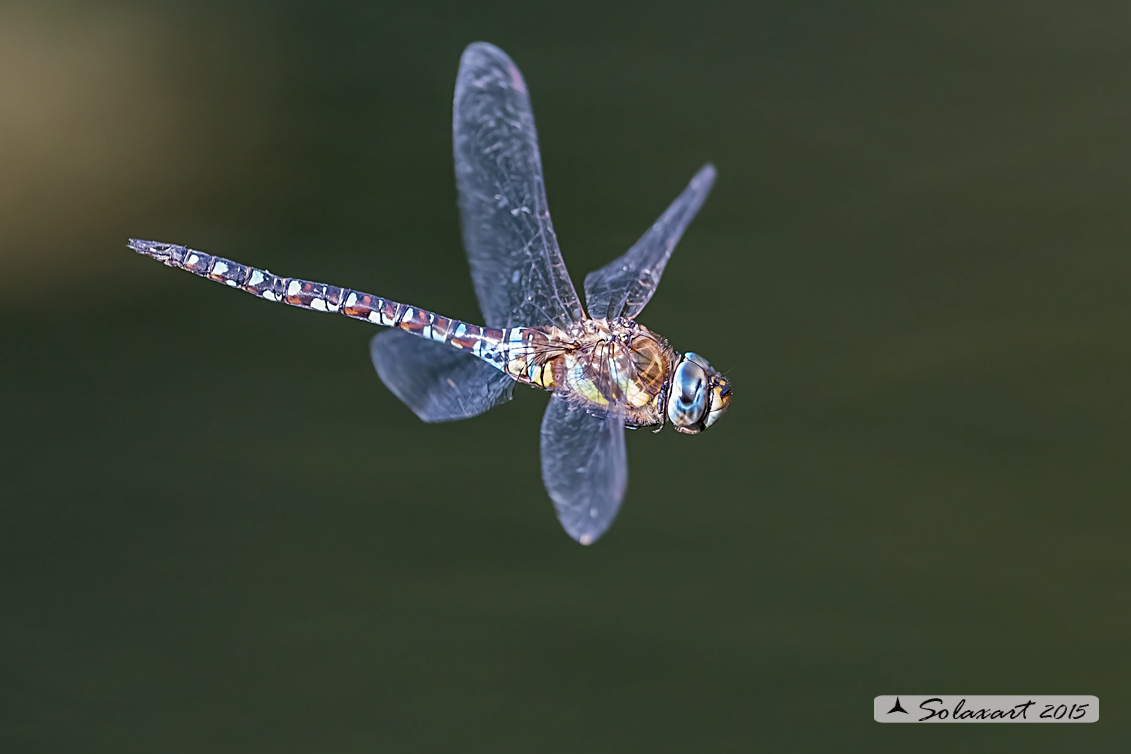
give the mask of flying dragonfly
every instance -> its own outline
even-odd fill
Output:
[[[542,477],[563,529],[581,544],[592,544],[607,530],[618,512],[628,484],[624,428],[661,427],[669,421],[677,431],[693,435],[713,425],[729,406],[731,393],[727,379],[696,353],[681,353],[635,319],[654,294],[671,252],[712,188],[716,170],[707,164],[644,235],[624,255],[585,277],[586,315],[562,259],[546,200],[540,154],[528,92],[520,71],[502,49],[477,42],[463,52],[456,83],[453,118],[454,156],[464,243],[485,327],[360,291],[278,275],[179,245],[131,239],[129,248],[145,256],[272,301],[345,316],[392,329],[371,339],[371,358],[383,383],[426,423],[471,418],[509,400],[518,382],[552,393],[540,430]]]

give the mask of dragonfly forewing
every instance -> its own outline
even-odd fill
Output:
[[[539,147],[528,92],[519,69],[502,50],[483,42],[470,45],[462,55],[456,86],[453,116],[453,141],[463,236],[475,288],[488,327],[557,325],[563,327],[582,318],[581,304],[562,259],[547,205]]]
[[[623,255],[604,267],[589,274],[585,280],[586,303],[590,317],[610,319],[621,317],[633,319],[643,310],[657,288],[666,264],[679,240],[707,197],[714,183],[716,171],[709,163],[697,173],[690,183],[646,233]]]

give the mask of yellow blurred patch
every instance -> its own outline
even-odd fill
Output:
[[[21,282],[6,289],[2,305],[21,306],[42,298],[42,284],[53,281],[68,286],[110,278],[126,264],[125,238],[160,231],[152,215],[169,216],[217,180],[234,176],[217,176],[239,148],[254,149],[271,114],[244,76],[229,76],[221,88],[238,88],[244,97],[223,90],[218,93],[219,106],[207,96],[207,83],[191,78],[202,74],[182,62],[185,55],[220,56],[206,67],[220,77],[226,68],[237,69],[246,53],[235,40],[225,45],[210,28],[206,51],[198,46],[204,36],[145,12],[86,10],[80,5],[67,13],[0,7],[0,263]]]

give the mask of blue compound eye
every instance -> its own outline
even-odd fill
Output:
[[[696,370],[689,368],[680,371],[684,373],[677,375],[676,379],[679,389],[679,399],[682,406],[688,410],[703,403],[703,389],[706,381],[702,375],[695,374]]]
[[[677,366],[673,379],[668,405],[668,418],[678,430],[692,433],[700,431],[708,407],[709,395],[707,390],[708,380],[707,374],[703,367],[696,361],[685,359]]]
[[[684,356],[685,360],[693,362],[701,366],[704,370],[711,371],[711,368],[709,362],[701,356],[692,352],[687,352]]]

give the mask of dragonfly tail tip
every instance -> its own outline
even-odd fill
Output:
[[[157,242],[131,238],[128,242],[128,247],[135,252],[157,259],[164,259],[168,257],[171,245]]]

